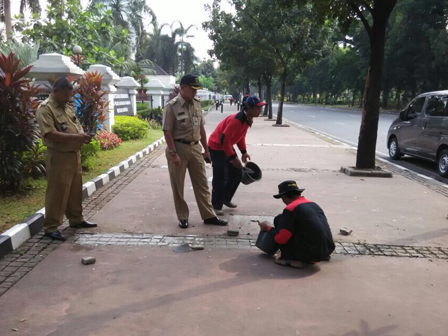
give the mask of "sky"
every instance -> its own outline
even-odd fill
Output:
[[[208,15],[204,8],[205,4],[212,4],[214,0],[146,0],[147,4],[156,14],[159,26],[165,23],[170,24],[177,20],[181,21],[185,29],[191,25],[195,25],[197,28],[191,28],[188,34],[195,36],[184,40],[187,41],[194,47],[196,55],[200,60],[210,58],[207,52],[207,50],[212,48],[212,43],[209,39],[206,32],[202,29],[202,23],[208,20]],[[15,15],[19,13],[19,0],[12,0],[12,14]],[[226,0],[222,0],[222,8],[227,11],[232,11],[231,7]],[[170,34],[170,31],[166,26],[162,32],[166,34]],[[41,7],[46,8],[46,0],[41,0]],[[89,2],[86,0],[82,0],[83,5]]]

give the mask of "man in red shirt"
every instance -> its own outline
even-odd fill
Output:
[[[233,147],[236,144],[242,155],[242,160],[244,164],[251,158],[246,150],[246,144],[245,139],[248,128],[253,124],[253,118],[260,115],[262,106],[266,104],[260,101],[256,96],[250,96],[245,99],[245,104],[242,111],[229,116],[220,122],[213,133],[209,136],[208,145],[213,166],[212,197],[212,204],[217,215],[222,215],[222,207],[225,205],[230,208],[237,208],[231,201],[241,181],[243,165],[236,153]]]

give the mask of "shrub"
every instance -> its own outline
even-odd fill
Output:
[[[92,139],[91,143],[87,144],[84,144],[81,149],[81,161],[83,170],[88,171],[92,170],[94,167],[94,157],[98,157],[98,152],[101,148],[99,143],[96,139]]]
[[[145,107],[147,108],[142,109],[138,109],[137,112],[137,116],[141,119],[145,120],[149,119],[150,114],[149,109],[149,108]]]
[[[39,142],[34,143],[28,151],[24,152],[22,159],[23,169],[23,175],[25,178],[32,177],[33,179],[37,179],[41,177],[45,176],[46,172],[45,164],[46,154],[46,146],[42,144],[42,140],[37,141]]]
[[[215,104],[216,103],[212,100],[202,100],[201,103],[201,107],[203,108],[208,107]]]
[[[161,129],[162,126],[159,121],[155,120],[156,119],[152,119],[148,121],[148,123],[151,129]]]
[[[146,121],[143,121],[138,118],[131,116],[116,116],[115,119],[115,123],[113,126],[113,132],[119,136],[123,141],[129,140],[140,139],[144,138],[148,135],[149,125]]]
[[[30,85],[30,80],[24,78],[32,67],[19,68],[20,60],[14,61],[14,54],[10,53],[8,57],[0,53],[0,192],[16,192],[20,189],[23,175],[23,166],[22,161],[23,153],[31,149],[34,144],[38,142],[39,138],[39,131],[35,116],[35,109],[37,109],[38,101],[34,98],[40,90]]]
[[[96,137],[99,143],[102,150],[107,150],[112,149],[118,146],[122,143],[122,141],[116,134],[103,130]]]

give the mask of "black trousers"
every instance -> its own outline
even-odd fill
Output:
[[[228,159],[224,151],[217,151],[209,149],[212,162],[213,171],[212,192],[212,204],[214,209],[221,210],[225,202],[230,202],[232,199],[241,181],[242,175],[242,170],[234,167]]]

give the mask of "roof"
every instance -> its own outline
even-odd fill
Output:
[[[169,74],[157,64],[153,62],[152,63],[152,68],[150,65],[146,65],[141,68],[153,70],[154,71],[156,76],[169,76]]]

